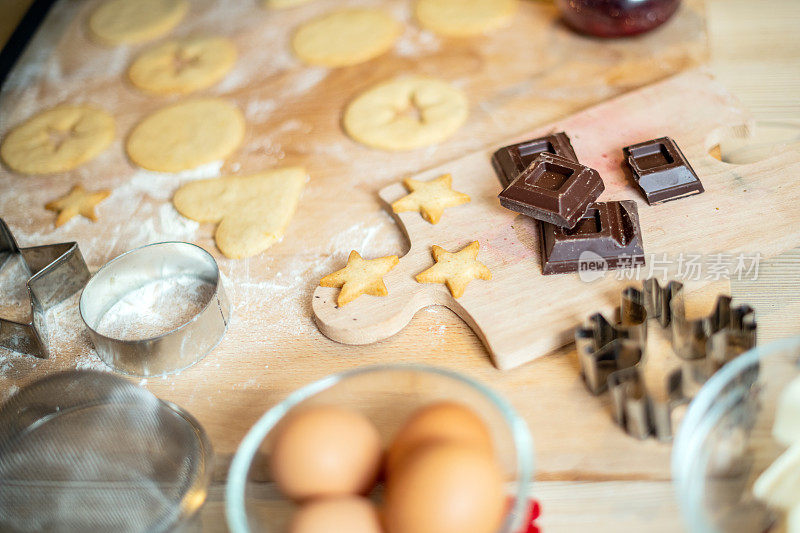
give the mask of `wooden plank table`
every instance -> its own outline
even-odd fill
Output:
[[[181,404],[199,418],[211,437],[219,457],[214,486],[197,528],[207,531],[224,530],[222,480],[235,447],[257,417],[293,389],[334,371],[380,362],[415,361],[456,369],[490,384],[508,397],[530,425],[537,446],[537,481],[533,491],[545,506],[541,524],[547,532],[591,529],[603,531],[674,531],[680,523],[669,480],[669,445],[631,440],[610,422],[607,402],[588,395],[578,375],[574,355],[569,348],[505,374],[491,367],[481,343],[456,316],[440,307],[423,310],[399,335],[371,347],[346,347],[327,340],[314,327],[307,304],[316,279],[334,269],[353,247],[373,254],[394,253],[403,246],[401,236],[375,198],[376,191],[404,175],[459,156],[593,103],[681,70],[704,58],[702,17],[697,10],[666,29],[677,41],[689,35],[688,46],[672,41],[661,61],[651,61],[652,47],[665,33],[635,43],[609,44],[598,65],[580,59],[580,53],[595,53],[596,43],[579,43],[567,68],[548,72],[542,64],[516,71],[503,87],[494,83],[492,66],[509,62],[491,43],[435,45],[418,34],[407,36],[387,61],[330,73],[315,69],[300,70],[290,59],[281,69],[260,69],[256,83],[243,83],[241,67],[210,93],[231,96],[245,109],[250,127],[245,147],[229,162],[177,177],[179,181],[221,172],[242,173],[280,164],[307,163],[313,179],[285,241],[256,261],[220,261],[235,307],[231,332],[211,357],[179,375],[141,381],[158,396]],[[210,226],[197,226],[172,213],[168,201],[178,182],[165,176],[134,171],[123,157],[121,138],[142,115],[166,102],[146,98],[118,81],[132,51],[98,49],[86,40],[80,18],[95,3],[64,0],[48,20],[49,36],[40,35],[17,69],[16,79],[0,97],[0,133],[38,108],[89,93],[114,111],[122,135],[96,165],[51,178],[20,178],[0,169],[0,214],[16,229],[23,245],[77,238],[92,268],[154,236],[192,239],[216,254]],[[721,77],[760,117],[799,120],[800,46],[795,30],[800,11],[793,0],[766,0],[755,7],[746,0],[709,0],[708,11],[713,66]],[[337,121],[340,107],[360,89],[399,70],[417,69],[463,81],[473,103],[473,117],[458,137],[438,148],[399,155],[376,154],[342,138]],[[798,330],[800,307],[797,281],[799,252],[773,260],[756,283],[734,285],[735,292],[758,305],[767,338]],[[75,313],[65,312],[56,317],[56,327],[73,331],[55,340],[57,356],[45,362],[0,353],[0,397],[38,376],[62,368],[102,368],[82,334]],[[93,226],[84,221],[53,232],[50,215],[40,207],[78,181],[94,188],[114,187],[114,209],[100,210],[101,222]],[[232,28],[222,25],[220,32],[234,31],[239,48],[285,40],[288,29],[259,33],[255,27]],[[532,21],[553,15],[550,5],[526,1],[522,13]],[[604,72],[603,81],[577,91],[575,84],[599,70]],[[201,30],[211,24],[207,17],[178,28],[178,34]],[[239,65],[264,59],[246,51]],[[133,214],[141,225],[122,225]],[[291,105],[276,106],[276,98],[287,98]],[[698,9],[702,2],[688,1],[687,8]],[[530,48],[545,44],[538,36]],[[752,71],[764,82],[753,84]]]

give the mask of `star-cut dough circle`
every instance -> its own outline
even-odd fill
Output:
[[[474,241],[457,252],[449,252],[437,245],[432,246],[432,254],[435,261],[434,265],[416,276],[416,280],[421,283],[445,283],[454,298],[459,298],[464,294],[467,284],[474,279],[491,280],[492,275],[489,269],[482,263],[477,260],[479,245],[478,241]]]
[[[89,29],[93,37],[102,43],[112,45],[139,43],[153,39],[170,31],[181,21],[188,11],[189,5],[188,0],[107,0],[96,8],[90,16],[88,23]]]
[[[126,150],[131,160],[136,164],[146,169],[161,172],[177,172],[194,168],[201,165],[226,158],[236,149],[243,139],[245,131],[245,120],[240,110],[232,104],[222,99],[212,98],[200,98],[185,101],[160,109],[144,119],[134,129],[130,135],[126,144]]]
[[[382,277],[390,272],[399,262],[399,258],[395,255],[369,260],[364,260],[357,251],[352,251],[345,268],[323,277],[319,284],[323,287],[341,288],[336,304],[341,307],[349,303],[362,294],[377,296],[386,296],[388,291]]]
[[[144,91],[156,94],[185,94],[208,87],[220,81],[235,63],[237,53],[233,42],[228,39],[220,37],[196,37],[186,39],[169,41],[158,45],[145,51],[136,58],[129,69],[128,76],[133,85]]]
[[[215,235],[215,241],[221,252],[227,257],[235,259],[250,257],[264,251],[282,238],[297,207],[299,199],[308,177],[305,169],[298,167],[286,167],[248,176],[233,176],[195,181],[182,186],[174,195],[173,204],[182,215],[199,222],[219,222]]]
[[[58,212],[55,224],[58,228],[79,214],[93,221],[97,221],[98,218],[95,210],[95,206],[110,195],[110,191],[106,190],[92,192],[88,192],[80,185],[76,185],[68,194],[45,205],[46,209]]]
[[[97,156],[109,146],[115,136],[115,126],[113,117],[104,111],[81,105],[62,105],[39,113],[9,132],[0,146],[0,157],[12,170],[25,174],[46,174],[64,172],[75,168]]]
[[[460,205],[470,202],[470,196],[452,189],[452,177],[449,173],[432,180],[425,182],[410,178],[404,179],[404,185],[412,193],[392,203],[392,208],[394,213],[413,211],[419,211],[423,218],[432,224],[438,224],[446,208]]]
[[[309,64],[330,67],[339,67],[353,65],[364,62],[388,51],[402,32],[402,25],[381,9],[345,9],[329,13],[305,23],[296,32],[292,41],[293,50],[301,60]]]
[[[350,103],[345,111],[343,122],[345,130],[354,140],[371,147],[391,151],[410,150],[439,143],[452,136],[466,120],[468,115],[468,102],[464,93],[441,80],[415,76],[397,78],[377,85],[363,93]]]
[[[446,36],[457,37],[468,36],[482,33],[499,27],[506,23],[518,8],[518,0],[418,0],[415,9],[415,14],[420,25],[435,32]]]

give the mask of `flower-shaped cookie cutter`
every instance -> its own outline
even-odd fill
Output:
[[[23,322],[0,317],[0,347],[41,358],[49,358],[48,334],[45,322],[45,314],[50,308],[81,290],[90,277],[90,273],[76,242],[72,242],[23,248],[19,247],[12,233],[4,221],[0,218],[0,269],[15,256],[19,256],[27,274],[26,286],[30,301],[30,312],[28,320]]]
[[[731,297],[720,295],[711,314],[697,319],[686,319],[683,284],[673,281],[662,287],[657,279],[646,279],[641,290],[631,287],[622,292],[617,321],[612,322],[600,313],[592,314],[583,326],[576,329],[575,338],[579,361],[585,384],[596,396],[607,390],[611,392],[614,420],[631,435],[642,440],[653,434],[660,440],[670,440],[673,434],[672,412],[675,407],[690,400],[702,384],[723,365],[756,344],[756,323],[754,310],[746,305],[733,306]],[[659,328],[670,339],[672,349],[681,361],[680,368],[667,374],[664,390],[661,394],[653,394],[646,385],[642,369],[648,350],[648,333]]]

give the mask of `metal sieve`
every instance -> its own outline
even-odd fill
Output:
[[[148,391],[112,374],[90,371],[70,371],[49,376],[22,388],[0,408],[0,531],[56,531],[65,532],[110,531],[121,532],[166,531],[189,519],[204,503],[211,475],[213,452],[206,434],[195,419],[176,405],[160,400]]]

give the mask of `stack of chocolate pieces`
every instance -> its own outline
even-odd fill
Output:
[[[583,268],[595,269],[631,267],[645,263],[637,206],[634,201],[595,202],[604,190],[603,180],[597,171],[580,163],[566,134],[562,132],[505,147],[495,152],[492,162],[504,189],[499,196],[501,204],[508,209],[539,220],[544,274],[575,272]]]

